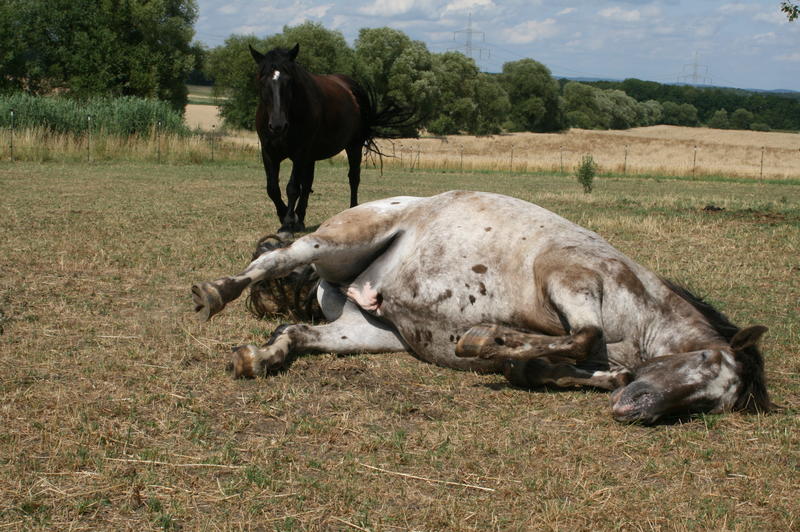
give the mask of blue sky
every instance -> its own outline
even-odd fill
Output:
[[[221,44],[229,34],[252,34],[262,37],[281,32],[285,25],[293,26],[309,20],[342,33],[351,46],[362,28],[393,27],[426,44],[430,51],[438,53],[453,49],[464,51],[471,17],[473,55],[483,71],[500,72],[504,63],[530,57],[547,65],[555,76],[624,78],[631,77],[667,83],[706,79],[717,85],[745,88],[800,90],[800,20],[789,23],[779,9],[780,0],[743,1],[689,0],[639,1],[635,0],[558,2],[551,0],[229,0],[223,2],[200,0],[196,39],[212,47]]]

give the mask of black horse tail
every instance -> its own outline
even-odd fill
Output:
[[[417,111],[414,107],[401,105],[387,96],[380,98],[372,89],[365,90],[358,83],[353,88],[360,105],[365,132],[364,146],[368,151],[380,156],[386,155],[380,151],[375,139],[389,139],[417,137],[420,120]]]

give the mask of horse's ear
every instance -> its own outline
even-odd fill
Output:
[[[296,58],[299,52],[299,43],[297,43],[289,52],[289,57],[293,62]]]
[[[731,347],[733,350],[738,351],[755,345],[759,340],[763,334],[767,332],[768,328],[760,325],[756,325],[741,330],[734,335],[730,342]]]
[[[256,50],[250,45],[248,45],[249,47],[250,52],[253,58],[257,64],[260,64],[264,58],[264,55],[260,53]]]

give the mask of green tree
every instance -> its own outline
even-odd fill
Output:
[[[785,1],[781,3],[781,10],[786,14],[789,21],[793,21],[797,19],[800,15],[800,6],[792,2]]]
[[[664,124],[683,126],[696,126],[698,122],[698,118],[697,109],[692,105],[687,103],[679,104],[671,101],[667,101],[662,104],[663,114],[662,120]]]
[[[510,107],[508,96],[495,78],[487,74],[480,73],[477,66],[473,60],[458,52],[445,52],[447,53],[432,55],[439,95],[439,102],[428,124],[428,129],[435,134],[455,134],[461,132],[472,134],[487,134],[499,132],[501,124]]]
[[[728,129],[730,126],[730,124],[727,111],[724,109],[720,109],[715,112],[712,116],[707,125],[711,128],[720,129]]]
[[[753,113],[743,108],[738,108],[730,115],[730,127],[734,129],[744,130],[748,130],[750,129],[755,117]]]
[[[223,45],[214,48],[208,54],[206,71],[215,81],[214,92],[224,91],[227,98],[220,106],[220,113],[227,125],[238,128],[255,130],[255,111],[258,101],[258,90],[255,83],[255,64],[249,50],[250,46],[262,51],[266,51],[266,42],[253,36],[232,35],[226,39]]]
[[[503,86],[508,94],[512,107],[510,116],[514,129],[525,131],[548,132],[563,130],[566,126],[566,121],[563,109],[563,103],[559,95],[559,85],[552,77],[550,71],[542,64],[532,59],[524,59],[504,64],[501,79]]]
[[[187,99],[185,79],[195,64],[191,44],[197,12],[196,0],[5,0],[1,9],[0,66],[4,74],[2,83],[8,88],[22,89],[32,93],[43,94],[58,90],[79,98],[102,94],[115,95],[132,95],[167,100],[177,109],[182,109]]]
[[[302,66],[310,72],[318,74],[326,74],[335,73],[353,76],[355,72],[353,50],[348,46],[342,32],[327,29],[318,23],[306,22],[293,27],[285,26],[282,33],[271,36],[265,42],[265,49],[258,50],[262,52],[278,47],[291,48],[296,44],[300,44],[300,53],[297,60]],[[255,72],[254,67],[250,72]]]
[[[414,109],[420,126],[425,126],[431,118],[440,99],[439,88],[433,68],[433,59],[425,44],[420,41],[414,41],[401,31],[385,27],[373,29],[362,29],[355,43],[355,55],[357,78],[369,88],[377,98],[379,106],[385,105],[384,99],[388,99],[402,106]],[[414,129],[410,128],[407,134],[414,134]]]

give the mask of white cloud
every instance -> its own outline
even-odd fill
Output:
[[[556,16],[561,16],[569,14],[575,11],[575,8],[573,8],[569,7],[562,10],[557,13]]]
[[[770,12],[762,12],[758,13],[753,17],[756,21],[769,23],[773,24],[780,25],[788,23],[785,15],[777,11],[777,10]]]
[[[795,52],[781,55],[775,57],[775,59],[779,61],[792,62],[800,62],[800,52]]]
[[[505,36],[506,40],[510,43],[515,44],[526,44],[558,35],[559,31],[556,25],[556,19],[549,18],[542,21],[530,20],[517,25],[507,30]]]
[[[453,0],[446,5],[443,11],[443,13],[471,11],[479,9],[490,8],[496,7],[493,0]]]
[[[760,44],[767,44],[776,42],[777,35],[773,32],[766,32],[768,33],[759,34],[752,36],[752,40]]]
[[[753,4],[744,3],[738,2],[740,3],[730,3],[720,6],[717,10],[723,13],[739,13],[753,10],[758,7]]]
[[[238,13],[241,9],[235,5],[229,4],[220,7],[216,10],[220,13],[226,15],[230,15]]]
[[[359,13],[372,16],[381,16],[385,17],[406,14],[416,7],[417,0],[375,0],[372,4],[364,6],[358,9]]]
[[[636,22],[640,20],[642,15],[638,9],[626,10],[616,6],[603,9],[598,13],[603,17],[625,22]]]

